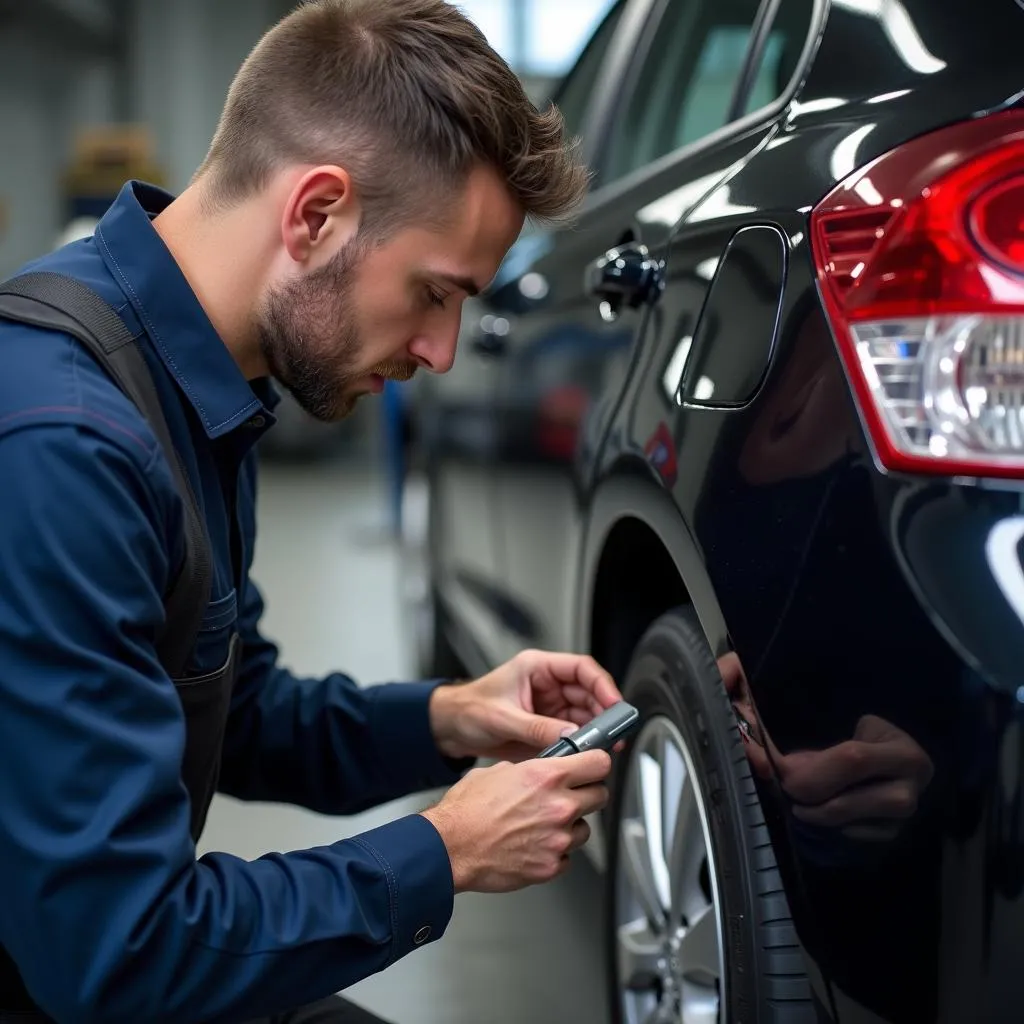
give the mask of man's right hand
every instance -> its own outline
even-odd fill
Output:
[[[439,804],[422,814],[436,827],[449,853],[456,892],[508,892],[553,879],[567,869],[569,854],[587,841],[591,828],[582,818],[607,806],[608,790],[604,783],[611,769],[611,757],[600,749],[564,757],[529,760],[518,764],[503,763],[471,771],[448,791]]]

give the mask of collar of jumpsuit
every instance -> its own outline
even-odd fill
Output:
[[[9,489],[0,507],[0,904],[0,1020],[9,1010],[41,1010],[49,1020],[248,1020],[304,1005],[346,988],[445,933],[453,908],[453,883],[447,850],[433,825],[416,813],[315,850],[279,854],[250,863],[213,852],[198,859],[182,765],[198,753],[218,775],[218,790],[243,800],[291,803],[325,814],[349,814],[456,781],[472,762],[449,763],[438,751],[430,729],[429,699],[439,681],[362,686],[340,671],[318,681],[298,678],[279,665],[277,647],[261,635],[262,597],[249,575],[255,541],[256,441],[273,420],[270,382],[247,382],[149,220],[172,200],[163,191],[134,181],[125,187],[91,238],[74,243],[22,269],[65,273],[88,285],[118,310],[150,366],[162,407],[206,522],[212,556],[211,595],[186,680],[178,686],[163,672],[152,645],[182,548],[182,506],[172,475],[147,424],[80,343],[66,335],[0,319],[0,478]],[[243,651],[229,704],[210,737],[190,732],[186,697],[221,669],[236,636]]]
[[[150,222],[169,205],[173,197],[159,188],[139,182],[127,183],[96,229],[95,242],[108,270],[122,288],[132,310],[167,369],[193,407],[208,437],[217,438],[243,424],[271,425],[267,415],[279,399],[267,381],[248,382],[221,341],[179,267]]]

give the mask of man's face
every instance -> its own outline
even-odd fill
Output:
[[[385,379],[408,380],[421,367],[440,374],[452,368],[464,299],[489,283],[522,228],[523,215],[496,174],[483,168],[472,172],[444,227],[410,225],[395,232],[384,244],[370,248],[359,235],[344,242],[324,264],[272,287],[257,319],[261,349],[270,372],[311,416],[328,423],[348,415],[361,395],[381,391]]]

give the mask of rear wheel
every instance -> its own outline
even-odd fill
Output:
[[[623,688],[624,697],[640,709],[643,726],[616,765],[610,820],[607,908],[611,919],[606,930],[613,1022],[622,1024],[752,1024],[809,1024],[816,1019],[797,941],[746,757],[721,678],[691,609],[666,614],[653,625],[636,648]]]

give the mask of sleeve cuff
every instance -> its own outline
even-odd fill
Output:
[[[438,749],[432,733],[429,714],[429,701],[435,689],[448,681],[435,681],[385,684],[372,688],[371,727],[379,749],[390,749],[398,754],[392,767],[385,766],[385,770],[403,777],[392,780],[399,784],[411,782],[415,785],[430,788],[452,785],[477,762],[474,758],[455,760],[444,757]],[[416,778],[410,779],[400,769],[407,765]]]
[[[428,819],[418,814],[412,814],[354,837],[354,841],[371,852],[384,867],[388,882],[392,931],[391,963],[440,938],[446,931],[454,909],[454,885],[449,855],[440,835]]]

